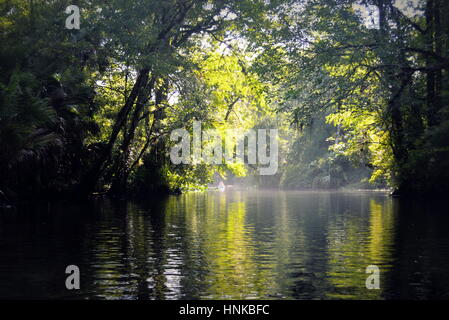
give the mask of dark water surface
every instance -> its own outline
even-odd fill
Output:
[[[228,191],[185,194],[143,204],[131,203],[114,203],[105,200],[83,205],[55,205],[18,211],[0,212],[0,298],[79,299],[339,299],[449,299],[449,209],[437,209],[431,205],[393,199],[382,193],[366,192],[289,192],[267,191]],[[65,287],[65,267],[74,264],[81,270],[81,289],[69,291]],[[368,290],[365,285],[367,265],[377,265],[380,270],[380,290]]]

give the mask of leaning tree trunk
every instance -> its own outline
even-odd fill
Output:
[[[142,88],[146,86],[149,76],[149,69],[141,69],[139,72],[130,94],[126,100],[125,104],[120,110],[116,117],[108,143],[105,146],[100,152],[99,156],[94,166],[88,172],[84,178],[80,186],[80,194],[87,194],[94,190],[104,170],[110,162],[112,150],[120,132],[126,123],[126,121],[133,107],[138,96],[141,94]]]
[[[122,196],[127,194],[128,178],[134,166],[130,164],[135,162],[130,157],[132,145],[139,123],[149,115],[142,116],[145,104],[148,100],[152,92],[154,92],[156,113],[155,111],[154,114],[153,124],[157,124],[159,120],[158,117],[160,114],[159,110],[162,103],[166,98],[168,85],[166,81],[160,88],[155,88],[155,84],[157,77],[153,76],[147,86],[139,97],[127,131],[124,134],[124,138],[121,147],[121,154],[118,156],[116,169],[110,190],[110,194],[117,196]],[[145,148],[149,145],[145,142],[144,149],[140,151],[140,156],[145,152]],[[151,136],[146,138],[151,140]]]

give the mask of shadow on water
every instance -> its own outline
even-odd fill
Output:
[[[123,299],[418,299],[449,299],[449,236],[448,230],[449,217],[443,205],[431,202],[423,203],[393,199],[382,193],[370,192],[311,192],[232,191],[192,193],[139,203],[99,200],[77,205],[60,204],[1,212],[0,221],[0,298]],[[81,273],[81,289],[68,291],[65,287],[65,267],[72,264],[79,266]],[[380,290],[368,290],[364,284],[368,275],[365,271],[370,264],[380,268]]]

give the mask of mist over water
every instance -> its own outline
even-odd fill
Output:
[[[59,205],[3,212],[0,216],[0,297],[8,298],[115,299],[403,299],[428,299],[449,298],[449,235],[447,231],[449,218],[446,211],[430,204],[425,205],[393,199],[381,192],[346,192],[213,191],[175,196],[146,203],[100,201],[76,206]],[[69,291],[65,287],[65,267],[71,264],[77,265],[81,272],[81,289]],[[380,290],[368,290],[365,286],[368,265],[377,265],[380,270]]]

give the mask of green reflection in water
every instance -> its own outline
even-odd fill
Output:
[[[394,218],[391,200],[387,199],[381,203],[374,199],[369,200],[369,217],[343,214],[329,223],[328,228],[333,231],[329,232],[328,265],[329,269],[327,273],[328,280],[331,285],[327,294],[327,298],[350,299],[382,299],[384,287],[383,276],[391,267],[394,236]],[[368,290],[365,286],[365,282],[369,274],[365,274],[367,265],[377,265],[380,269],[380,290]],[[359,212],[364,213],[363,208]]]
[[[381,193],[357,192],[317,192],[232,191],[228,192],[192,193],[165,199],[155,199],[146,203],[99,201],[82,205],[64,205],[0,216],[2,255],[0,278],[0,296],[19,298],[156,299],[253,298],[262,299],[435,299],[448,298],[449,240],[447,229],[449,222],[446,203],[438,205],[408,201],[398,202]],[[63,271],[68,264],[78,265],[81,271],[81,290],[66,291]],[[380,290],[369,290],[365,288],[367,266],[373,264],[380,268]]]
[[[115,208],[115,219],[103,219],[93,232],[96,236],[94,240],[92,286],[98,297],[111,298],[174,299],[186,298],[221,299],[270,299],[274,298],[291,299],[383,299],[383,272],[391,268],[392,251],[395,220],[390,199],[334,195],[330,193],[246,192],[234,192],[224,193],[212,192],[187,194],[177,197],[170,197],[157,207],[143,208],[133,203],[119,210]],[[381,290],[369,290],[365,288],[366,273],[365,268],[373,263],[381,268]]]
[[[188,244],[196,247],[189,252],[201,252],[202,265],[198,268],[203,271],[202,279],[204,292],[200,295],[204,298],[227,298],[231,299],[254,298],[266,295],[273,275],[267,268],[260,268],[255,259],[257,245],[254,238],[254,228],[246,219],[246,204],[241,193],[235,193],[231,196],[225,193],[215,196],[206,196],[199,201],[197,197],[193,198],[185,195],[184,202],[186,231],[189,239],[197,240]],[[173,211],[173,215],[177,214]]]

